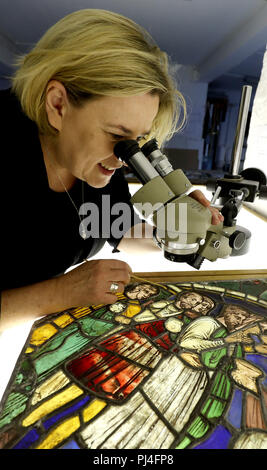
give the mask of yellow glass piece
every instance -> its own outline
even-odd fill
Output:
[[[131,319],[126,317],[122,315],[116,315],[114,319],[115,319],[115,321],[119,322],[119,323],[127,325],[131,323]]]
[[[27,353],[25,354],[29,354],[34,351],[34,348],[28,347],[25,352]]]
[[[115,293],[116,296],[118,300],[125,300],[128,298],[122,293]],[[104,306],[103,304],[100,304],[96,305],[92,305],[92,308],[95,310],[99,309],[99,308]]]
[[[226,293],[229,294],[230,294],[235,297],[245,297],[246,294],[244,293],[231,290],[227,289]]]
[[[79,429],[80,425],[80,421],[78,416],[74,416],[61,424],[50,433],[36,448],[39,449],[52,449],[54,448],[78,429]]]
[[[198,355],[197,354],[185,352],[185,353],[180,354],[180,357],[186,362],[190,365],[194,367],[201,368],[203,368],[203,364],[202,364]]]
[[[72,311],[71,312],[74,317],[79,318],[89,314],[92,313],[92,309],[88,307],[84,307],[80,308],[76,308]]]
[[[134,319],[137,322],[142,323],[140,322],[145,322],[156,319],[157,318],[149,309],[145,310],[141,313],[135,316]]]
[[[32,412],[23,420],[22,425],[26,427],[34,423],[40,419],[53,411],[58,408],[73,400],[83,393],[81,389],[74,384],[52,398],[43,403]]]
[[[51,394],[56,392],[64,387],[70,382],[68,378],[62,371],[59,371],[53,375],[39,386],[40,387],[37,387],[32,398],[31,406],[36,404],[40,401],[46,398]]]
[[[241,359],[235,359],[236,368],[231,373],[231,375],[237,384],[241,385],[247,389],[252,391],[257,394],[259,393],[257,379],[263,376],[262,370],[258,368],[249,362],[245,360]]]
[[[138,305],[129,305],[127,309],[123,314],[124,316],[128,317],[132,317],[136,315],[141,311],[141,307]]]
[[[53,320],[58,326],[62,328],[66,327],[66,326],[74,321],[70,315],[66,314],[64,314]]]
[[[171,287],[171,289],[176,292],[180,292],[183,290],[178,287],[172,284],[168,284],[168,291]]]
[[[267,354],[267,345],[256,345],[255,348],[256,351],[262,354]]]
[[[207,286],[202,286],[207,290],[209,290],[217,292],[224,292],[225,290],[224,288],[213,286],[209,286],[205,285]]]
[[[257,301],[257,297],[253,296],[249,294],[247,295],[247,299],[254,301]]]
[[[122,293],[117,293],[116,295],[117,299],[121,300],[125,300],[128,298]]]
[[[42,344],[52,337],[52,336],[56,334],[58,330],[51,324],[48,323],[38,328],[36,328],[31,337],[30,343],[34,345],[38,346]]]
[[[248,345],[244,345],[244,351],[248,353],[254,352],[254,348],[252,346]]]
[[[95,399],[88,407],[83,410],[83,416],[84,422],[88,422],[89,421],[94,417],[106,406],[106,402],[102,401],[104,400]]]

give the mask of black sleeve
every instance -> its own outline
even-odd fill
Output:
[[[110,219],[111,225],[110,236],[107,240],[109,244],[113,247],[113,252],[119,252],[117,247],[126,232],[135,225],[141,223],[145,223],[145,221],[138,216],[130,200],[131,196],[127,182],[122,170],[117,170],[112,179],[111,186],[112,184],[111,193],[111,210]]]

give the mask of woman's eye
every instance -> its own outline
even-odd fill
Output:
[[[123,136],[115,134],[111,134],[111,137],[115,140],[119,140],[123,138]]]
[[[125,136],[111,133],[110,133],[111,138],[115,141],[119,141],[120,140],[128,138],[126,137]],[[143,141],[145,144],[146,138],[146,136],[141,136],[137,137],[136,141],[139,143]]]

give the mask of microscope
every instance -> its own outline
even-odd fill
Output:
[[[192,184],[181,169],[174,170],[168,159],[159,149],[156,139],[152,139],[140,148],[136,140],[126,140],[118,142],[114,148],[114,154],[129,166],[143,186],[135,193],[131,200],[136,211],[141,217],[154,226],[154,239],[158,246],[163,252],[166,259],[175,262],[185,262],[196,269],[200,268],[205,259],[213,262],[219,258],[245,254],[249,248],[251,233],[245,228],[237,225],[237,216],[244,201],[253,202],[256,197],[267,199],[266,176],[259,170],[251,167],[239,173],[239,169],[251,93],[251,86],[244,86],[242,92],[230,172],[222,178],[209,181],[206,189],[213,191],[211,206],[219,209],[225,220],[217,225],[211,225],[211,211],[189,195]]]

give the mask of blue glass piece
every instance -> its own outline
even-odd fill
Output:
[[[194,447],[194,449],[227,449],[229,441],[230,440],[232,436],[230,432],[224,427],[220,425],[219,425],[214,431],[209,438],[200,444]]]
[[[62,446],[61,445],[60,449],[80,449],[80,448],[76,442],[75,440],[72,440],[66,443]]]
[[[261,342],[260,338],[256,335],[250,335],[253,340],[256,344],[261,343]]]
[[[89,401],[90,401],[90,396],[86,396],[81,400],[77,402],[72,406],[69,407],[63,411],[54,415],[43,423],[43,425],[46,430],[53,426],[56,422],[69,415],[76,412],[77,410],[83,406]]]
[[[267,358],[259,354],[246,354],[246,359],[251,362],[253,362],[256,366],[260,367],[267,375]]]
[[[242,403],[243,393],[240,389],[236,389],[234,393],[231,405],[227,414],[226,417],[231,424],[237,428],[241,428],[242,408]]]
[[[32,429],[12,448],[15,449],[28,449],[33,443],[39,439],[39,433],[34,429]]]

